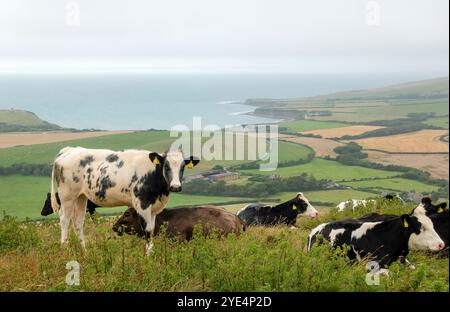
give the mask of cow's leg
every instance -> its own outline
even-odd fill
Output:
[[[60,214],[61,239],[61,243],[62,245],[66,245],[68,237],[69,231],[70,221],[72,220],[73,210],[74,206],[72,201],[65,201],[61,203]]]
[[[87,200],[85,196],[81,196],[76,200],[74,210],[74,218],[73,220],[76,233],[80,241],[80,243],[83,249],[83,251],[86,251],[84,235],[83,228],[85,220],[86,212],[86,208]]]
[[[146,246],[146,254],[149,255],[153,247],[153,243],[151,239],[153,232],[155,224],[155,218],[152,218],[151,205],[147,207],[144,209],[142,208],[141,203],[137,198],[134,202],[134,207],[140,216],[145,220],[146,224],[146,228],[144,229],[146,233],[145,237],[147,241]]]

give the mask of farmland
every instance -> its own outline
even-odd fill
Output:
[[[304,134],[312,134],[321,136],[323,138],[339,138],[346,135],[357,135],[371,131],[383,128],[384,127],[372,126],[354,125],[356,126],[352,126],[336,128],[320,129],[302,132]]]
[[[299,175],[303,173],[311,174],[318,179],[329,179],[335,181],[339,181],[357,179],[362,179],[371,177],[382,178],[392,177],[398,174],[397,172],[392,172],[353,166],[346,166],[334,161],[316,158],[309,163],[295,166],[278,168],[276,172],[277,173],[285,177]],[[256,174],[269,175],[273,172],[261,172],[257,169],[241,170],[242,174]]]
[[[405,192],[413,190],[424,193],[429,193],[436,190],[438,188],[433,186],[422,183],[418,181],[409,180],[400,178],[393,178],[389,179],[377,179],[360,181],[352,182],[345,182],[341,183],[348,186],[360,188],[377,189],[381,189],[400,192]]]
[[[400,154],[388,153],[377,151],[367,151],[369,161],[386,165],[390,164],[395,165],[406,166],[419,169],[430,173],[432,177],[448,180],[449,176],[449,169],[448,165],[449,161],[449,154],[406,154],[404,153]]]
[[[318,138],[304,137],[292,137],[283,139],[290,142],[294,142],[308,146],[315,151],[317,157],[324,157],[328,156],[334,158],[336,157],[336,153],[334,151],[335,147],[342,146],[345,144],[332,140]]]
[[[448,143],[441,141],[440,137],[448,134],[448,130],[421,130],[421,131],[410,133],[394,135],[387,137],[376,137],[354,140],[365,149],[372,150],[378,150],[395,153],[449,153],[449,147]]]
[[[288,131],[293,132],[300,132],[332,128],[345,127],[348,125],[344,123],[330,122],[325,122],[310,120],[296,120],[294,121],[283,122],[279,124],[279,127],[287,128]]]

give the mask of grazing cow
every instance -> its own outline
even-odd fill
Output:
[[[63,244],[67,241],[69,224],[72,219],[74,223],[76,232],[84,249],[85,247],[83,228],[87,203],[88,200],[101,207],[127,206],[135,208],[138,214],[142,216],[146,222],[145,231],[149,233],[153,231],[156,217],[166,206],[170,192],[179,192],[182,188],[181,182],[185,166],[192,169],[199,161],[192,157],[185,159],[181,151],[170,151],[162,155],[157,153],[140,150],[129,150],[118,152],[96,149],[87,149],[80,147],[66,147],[61,150],[54,161],[52,172],[51,191],[51,203],[52,209],[60,214],[61,240]],[[56,178],[60,200],[60,204],[58,204],[55,193],[54,182]],[[147,250],[149,251],[152,243],[148,243]]]
[[[250,204],[242,208],[238,211],[237,215],[243,222],[246,226],[253,225],[265,225],[286,224],[291,226],[295,226],[297,217],[299,215],[306,215],[314,218],[318,214],[317,210],[313,207],[302,193],[298,193],[295,198],[281,204],[272,207],[272,206],[264,204]]]
[[[165,209],[156,216],[154,235],[159,235],[162,225],[167,224],[167,235],[173,237],[177,237],[181,240],[191,240],[193,236],[195,226],[200,224],[203,236],[207,236],[216,230],[219,235],[225,235],[232,233],[239,235],[244,228],[242,222],[238,217],[222,208],[211,206],[198,206],[200,207]],[[124,233],[131,234],[135,234],[141,237],[145,236],[145,231],[146,221],[132,208],[128,208],[113,226],[113,230],[120,235]]]
[[[47,193],[47,197],[43,207],[41,211],[41,215],[44,216],[46,216],[51,214],[54,212],[51,206],[51,193]],[[87,202],[87,206],[86,209],[92,217],[95,212],[95,208],[99,207],[99,206],[88,200]],[[58,193],[55,193],[56,199],[58,204],[60,205],[60,201]]]
[[[389,265],[400,257],[405,258],[409,251],[409,245],[416,249],[438,251],[444,249],[444,243],[434,229],[433,224],[430,219],[426,216],[425,211],[420,204],[410,215],[406,214],[399,216],[388,216],[381,220],[359,219],[350,219],[321,224],[311,231],[308,241],[308,252],[316,241],[319,234],[333,246],[341,246],[345,244],[349,246],[348,257],[351,259],[361,259],[369,256],[373,260],[377,261],[381,268]]]

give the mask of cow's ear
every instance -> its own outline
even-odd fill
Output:
[[[431,204],[431,199],[429,197],[425,197],[423,198],[422,198],[421,202],[424,204]]]
[[[439,206],[437,212],[440,213],[444,212],[445,208],[447,207],[447,203],[443,203],[439,204]]]
[[[193,157],[193,156],[189,156],[191,157],[185,159],[185,164],[188,169],[191,169],[197,165],[200,161],[199,159]]]
[[[164,157],[157,153],[153,152],[149,154],[149,157],[152,163],[156,166],[164,162]]]
[[[402,214],[400,218],[401,222],[401,223],[404,228],[409,228],[411,223],[411,219],[409,215],[405,214],[403,216]]]

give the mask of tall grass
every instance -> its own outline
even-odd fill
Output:
[[[0,291],[203,291],[449,291],[448,258],[441,258],[424,253],[412,252],[408,258],[418,267],[413,271],[405,265],[397,263],[390,266],[390,277],[382,276],[380,286],[368,286],[365,281],[366,274],[364,264],[351,262],[338,250],[332,250],[327,245],[317,246],[310,253],[306,253],[307,237],[310,229],[325,221],[356,216],[350,211],[341,213],[331,210],[316,219],[298,218],[298,229],[294,230],[282,226],[269,228],[252,227],[238,237],[231,235],[226,238],[211,237],[207,238],[197,235],[191,242],[179,242],[162,235],[154,239],[154,248],[150,256],[146,257],[143,240],[133,236],[116,236],[111,229],[114,218],[99,218],[85,221],[88,253],[84,255],[74,234],[70,236],[69,245],[64,248],[59,245],[59,225],[54,219],[40,223],[18,223],[9,217],[0,222],[0,242],[14,240],[15,236],[21,239],[0,251]],[[78,261],[81,267],[80,286],[69,286],[65,284],[66,263],[72,260]],[[413,206],[389,205],[384,202],[361,209],[358,214],[375,211],[383,211],[397,214],[410,211]]]

